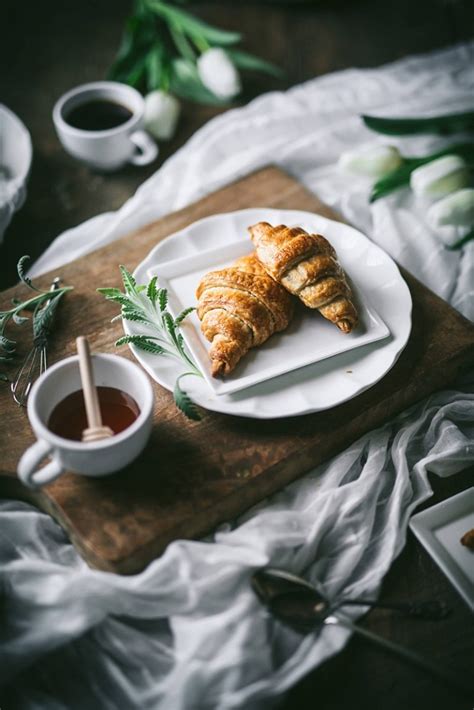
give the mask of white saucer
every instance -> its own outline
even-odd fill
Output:
[[[411,529],[451,582],[469,605],[470,609],[474,611],[474,552],[460,543],[461,537],[474,527],[474,486],[413,516],[409,524]]]
[[[364,302],[378,314],[390,333],[384,340],[363,345],[307,366],[299,368],[231,394],[217,394],[203,378],[191,377],[182,380],[181,384],[195,402],[207,409],[224,413],[255,418],[273,418],[298,415],[328,409],[352,398],[377,382],[391,369],[407,342],[411,328],[411,294],[394,261],[379,247],[358,231],[344,224],[329,220],[319,215],[301,211],[252,208],[205,218],[170,236],[156,246],[134,272],[137,283],[148,283],[150,273],[166,271],[165,263],[186,257],[187,263],[196,256],[196,263],[201,264],[201,255],[240,241],[249,244],[248,226],[259,221],[267,221],[273,224],[299,225],[308,231],[323,233],[333,245],[357,292],[362,294]],[[173,359],[152,355],[131,346],[134,355],[151,377],[172,392],[177,376],[185,371],[184,366]],[[124,331],[129,334],[141,332],[139,324],[124,321]]]

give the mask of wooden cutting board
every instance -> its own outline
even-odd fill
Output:
[[[197,538],[209,532],[219,523],[232,518],[343,449],[366,432],[378,426],[398,412],[453,380],[464,366],[474,361],[474,326],[408,274],[404,273],[413,297],[413,329],[408,345],[394,367],[380,382],[351,401],[326,412],[287,419],[261,421],[209,413],[199,422],[190,422],[175,408],[171,395],[155,383],[156,403],[154,432],[144,453],[133,465],[113,476],[94,480],[68,473],[39,492],[25,489],[15,474],[18,458],[33,439],[25,411],[13,403],[8,387],[0,383],[0,410],[3,414],[0,432],[0,496],[14,497],[29,501],[51,514],[67,531],[73,543],[91,566],[120,573],[138,572],[163,551],[168,543],[178,538]],[[114,342],[122,333],[120,322],[109,323],[117,308],[95,293],[96,286],[119,286],[118,264],[125,264],[132,271],[157,242],[205,215],[258,206],[309,210],[337,219],[334,213],[289,176],[272,166],[249,176],[118,241],[38,279],[45,289],[58,272],[65,283],[74,285],[74,292],[66,296],[60,307],[50,351],[50,363],[73,353],[76,334],[87,334],[95,351],[115,352]],[[12,297],[20,295],[25,287],[16,287],[1,294],[0,308],[6,307]],[[132,358],[128,348],[121,348],[121,355]]]

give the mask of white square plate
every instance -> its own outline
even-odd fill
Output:
[[[359,312],[359,324],[353,333],[345,334],[315,311],[302,307],[297,307],[291,325],[283,332],[272,336],[262,346],[250,350],[231,374],[222,379],[212,377],[208,353],[210,344],[201,333],[199,320],[195,312],[185,320],[181,327],[185,342],[209,385],[216,395],[230,394],[264,381],[336,355],[388,337],[391,332],[358,288],[352,285]],[[169,309],[175,318],[183,309],[196,304],[196,289],[201,279],[207,272],[228,267],[239,257],[250,253],[254,247],[249,240],[239,241],[150,267],[147,273],[149,278],[157,275],[160,286],[168,289]]]
[[[474,552],[460,543],[461,537],[468,531],[474,528],[474,486],[436,505],[413,516],[410,522],[411,529],[467,603],[474,611]]]

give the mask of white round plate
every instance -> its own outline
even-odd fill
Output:
[[[406,344],[410,333],[412,302],[410,292],[395,263],[383,250],[354,228],[309,212],[261,208],[252,208],[205,218],[170,236],[156,246],[133,272],[138,284],[149,282],[148,270],[159,264],[222,246],[225,240],[230,243],[240,240],[250,240],[247,227],[259,221],[267,221],[274,225],[300,226],[309,232],[323,233],[336,248],[339,259],[353,281],[363,285],[364,297],[371,303],[390,330],[391,336],[383,341],[363,346],[274,378],[232,394],[217,396],[202,378],[190,376],[181,380],[182,387],[196,403],[209,410],[240,416],[265,419],[301,415],[331,408],[356,396],[379,381],[393,366]],[[178,376],[185,371],[184,366],[173,359],[149,354],[131,345],[132,353],[154,380],[172,392]],[[126,335],[140,332],[140,324],[123,322]]]

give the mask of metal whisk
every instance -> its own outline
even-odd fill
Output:
[[[43,373],[47,368],[47,337],[45,333],[42,333],[34,338],[32,347],[24,359],[15,375],[10,387],[15,402],[21,406],[25,406],[32,386],[37,377]],[[58,290],[61,280],[58,276],[51,282],[50,291]],[[45,305],[51,302],[47,300]]]

